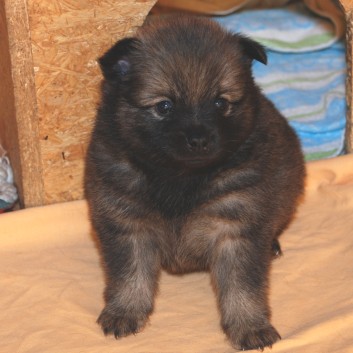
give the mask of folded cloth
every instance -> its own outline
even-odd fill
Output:
[[[345,82],[346,67],[344,42],[339,37],[332,22],[313,13],[302,3],[295,3],[282,8],[254,10],[248,10],[223,17],[215,17],[215,20],[230,31],[240,32],[264,44],[268,49],[268,66],[254,62],[254,77],[258,84],[295,129],[301,140],[306,160],[333,157],[342,153],[344,144],[344,133],[346,121]]]
[[[312,51],[329,47],[339,39],[339,33],[336,32],[335,24],[331,21],[323,17],[316,15],[312,12],[301,2],[297,2],[280,8],[270,9],[258,9],[248,10],[230,15],[217,17],[218,22],[231,31],[244,33],[272,50],[288,53],[293,52],[301,52]]]
[[[269,50],[269,63],[267,67],[255,62],[254,69],[255,79],[262,88],[265,93],[288,120],[297,133],[301,140],[306,159],[310,160],[338,156],[343,151],[346,119],[345,82],[346,71],[345,62],[345,50],[343,42],[338,42],[324,50],[312,52],[293,54],[277,53]]]
[[[159,0],[158,4],[165,7],[194,12],[202,14],[226,15],[242,9],[253,8],[267,8],[284,6],[294,0]],[[312,11],[317,14],[330,20],[335,28],[336,37],[342,37],[345,32],[345,26],[344,15],[338,0],[303,0],[303,3]]]
[[[9,159],[5,156],[5,152],[0,145],[0,213],[7,209],[11,208],[17,199],[17,191],[14,185],[13,174],[10,163]]]

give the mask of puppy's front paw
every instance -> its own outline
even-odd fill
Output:
[[[255,349],[262,351],[267,347],[271,348],[273,344],[277,341],[281,339],[281,337],[274,327],[269,324],[267,326],[259,328],[248,329],[247,331],[242,331],[235,328],[230,327],[225,330],[227,336],[231,342],[234,347],[239,350],[244,351]]]
[[[117,311],[110,310],[106,307],[101,313],[97,321],[97,322],[101,327],[105,335],[112,334],[117,338],[123,337],[127,336],[131,334],[137,334],[144,327],[148,320],[148,314],[142,313],[127,312],[121,313]]]

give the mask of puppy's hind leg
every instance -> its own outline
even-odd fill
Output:
[[[214,253],[213,262],[211,266],[211,274],[216,291],[219,306],[221,314],[221,323],[224,331],[233,346],[237,349],[243,350],[258,349],[262,350],[266,347],[270,347],[281,337],[269,322],[270,310],[267,301],[267,280],[269,268],[270,254],[268,253],[263,256],[256,246],[247,239],[229,236],[218,243]]]
[[[109,227],[110,232],[116,228],[116,234],[109,234],[109,242],[106,238],[102,243],[102,250],[107,273],[107,285],[105,291],[106,306],[101,313],[97,321],[101,325],[102,329],[105,334],[113,334],[116,338],[138,333],[145,325],[149,317],[153,310],[154,300],[154,296],[157,289],[157,283],[160,270],[160,262],[157,247],[154,243],[149,235],[141,233],[135,234],[123,234],[119,228],[111,224]]]

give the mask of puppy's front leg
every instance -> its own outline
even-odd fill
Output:
[[[217,245],[214,253],[213,262],[211,268],[211,273],[214,285],[216,289],[221,316],[221,323],[224,331],[234,347],[241,350],[258,349],[263,350],[266,346],[270,347],[281,337],[269,322],[270,312],[267,301],[267,282],[270,254],[263,254],[264,249],[259,249],[248,239],[237,236],[225,236]]]
[[[101,240],[103,255],[107,273],[107,285],[105,291],[105,295],[106,305],[99,317],[97,321],[101,326],[105,334],[114,334],[116,338],[126,336],[130,334],[135,334],[143,328],[147,321],[149,316],[153,310],[154,297],[157,287],[158,276],[160,271],[160,262],[157,247],[154,242],[152,236],[141,229],[136,229],[131,233],[125,233],[117,224],[104,222],[104,227],[99,233]]]

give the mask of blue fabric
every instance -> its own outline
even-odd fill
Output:
[[[306,160],[333,157],[342,153],[344,144],[344,135],[346,120],[345,84],[346,68],[344,43],[336,38],[335,41],[327,41],[325,49],[318,50],[314,44],[311,51],[308,45],[308,41],[300,41],[306,45],[305,51],[300,48],[296,53],[291,46],[290,51],[285,52],[281,41],[281,50],[275,47],[267,49],[268,61],[267,67],[255,61],[253,67],[255,79],[266,95],[289,121],[291,125],[296,131],[301,141]],[[269,36],[272,32],[275,39],[277,32],[282,32],[279,36],[291,38],[291,32],[299,28],[307,30],[306,37],[311,38],[315,27],[323,25],[314,14],[303,12],[303,7],[292,7],[282,9],[249,10],[224,17],[217,17],[216,21],[231,31],[243,33],[258,40],[259,35],[257,31],[261,28]],[[293,15],[293,11],[298,11],[300,19],[305,13],[305,20],[299,20]],[[324,22],[325,26],[324,30],[330,31],[330,27]],[[288,32],[285,36],[282,31]],[[255,29],[255,33],[251,32]],[[268,43],[272,42],[264,40]]]

